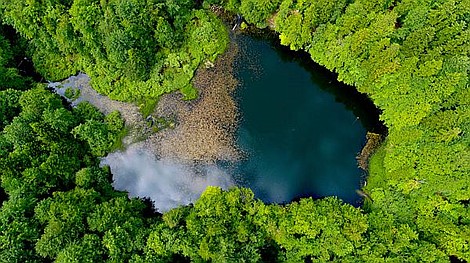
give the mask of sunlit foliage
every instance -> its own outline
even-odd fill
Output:
[[[30,51],[37,70],[49,80],[61,80],[80,71],[87,73],[91,77],[93,87],[99,92],[107,95],[113,99],[141,103],[157,100],[161,94],[180,90],[187,99],[195,98],[197,93],[190,83],[195,71],[201,63],[214,60],[216,56],[224,51],[228,42],[227,31],[221,22],[211,13],[205,10],[198,10],[192,0],[184,2],[151,0],[152,1],[126,0],[96,1],[92,0],[52,1],[45,3],[15,0],[2,3],[3,21],[12,26],[29,41]]]

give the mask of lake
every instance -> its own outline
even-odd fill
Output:
[[[337,82],[334,74],[312,62],[305,53],[291,51],[278,45],[278,41],[237,34],[234,38],[239,50],[233,70],[239,82],[235,95],[238,106],[240,121],[234,135],[237,146],[243,152],[241,161],[226,160],[206,163],[161,155],[158,159],[152,151],[160,146],[151,139],[129,145],[125,150],[112,153],[102,159],[102,165],[109,165],[113,174],[114,187],[119,190],[128,191],[131,196],[150,197],[159,211],[164,212],[178,206],[194,203],[208,185],[213,185],[227,189],[236,185],[251,188],[257,197],[267,203],[287,203],[303,197],[314,197],[337,196],[344,201],[356,206],[361,205],[361,198],[356,192],[364,178],[364,172],[357,168],[356,156],[365,143],[366,130],[384,134],[384,127],[378,120],[379,111],[366,96],[360,94],[352,87]],[[114,103],[100,101],[89,100],[106,113]],[[225,106],[216,104],[224,100],[217,100],[206,103],[202,111]],[[194,137],[198,143],[201,138],[208,144],[212,138],[210,134]],[[177,134],[182,125],[177,125],[174,130],[168,130],[166,135]],[[133,111],[123,111],[123,117],[134,116]],[[201,135],[201,131],[184,134],[190,138],[195,134]],[[204,122],[215,121],[204,114]],[[184,147],[190,147],[182,141],[174,141]],[[218,85],[220,81],[210,80]],[[118,106],[121,111],[126,107]],[[81,84],[82,89],[88,85]],[[81,96],[88,93],[82,91]],[[197,108],[193,103],[192,109]],[[168,136],[161,139],[168,140]]]
[[[268,203],[285,203],[303,197],[311,196],[315,198],[330,196],[337,196],[346,202],[357,205],[361,201],[355,190],[360,189],[362,171],[358,169],[355,157],[365,143],[366,129],[373,131],[378,127],[378,111],[366,97],[359,94],[352,88],[337,82],[334,75],[311,62],[305,54],[290,51],[276,45],[270,40],[242,35],[235,36],[240,49],[240,54],[235,64],[235,71],[240,84],[237,94],[241,119],[237,135],[238,144],[246,155],[244,160],[228,168],[239,185],[251,188],[257,197]]]

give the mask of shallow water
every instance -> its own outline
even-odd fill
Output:
[[[346,96],[337,86],[343,86],[332,79],[331,73],[317,72],[309,65],[298,62],[298,58],[288,57],[285,52],[274,46],[267,40],[239,35],[236,40],[240,45],[241,55],[236,62],[236,74],[241,84],[237,94],[240,112],[242,119],[237,135],[239,145],[246,154],[246,159],[236,165],[231,171],[240,185],[251,188],[257,197],[266,202],[284,203],[306,196],[321,197],[334,195],[352,204],[357,204],[360,199],[355,190],[360,188],[362,171],[358,169],[355,157],[365,142],[366,131],[360,118],[367,119],[368,116],[356,116],[354,112],[367,114],[368,111],[353,103],[348,105],[338,102]],[[352,89],[345,85],[342,89]]]

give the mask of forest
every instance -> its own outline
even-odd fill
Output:
[[[0,5],[0,177],[0,262],[332,262],[466,262],[470,260],[470,66],[470,0],[316,0],[207,0],[203,1],[139,0],[1,0]],[[187,99],[197,98],[197,92],[191,82],[196,69],[224,52],[229,42],[228,29],[212,11],[214,7],[222,8],[231,14],[240,14],[249,26],[275,30],[282,45],[307,52],[315,62],[336,73],[339,80],[368,95],[382,112],[381,117],[388,129],[387,137],[370,159],[367,184],[362,191],[369,196],[361,207],[356,208],[334,197],[318,199],[306,198],[285,205],[265,204],[256,198],[250,189],[235,188],[226,191],[210,186],[194,204],[177,208],[162,214],[154,210],[150,199],[129,198],[127,193],[113,190],[110,168],[99,166],[99,158],[111,152],[125,124],[117,111],[105,116],[90,104],[83,103],[73,107],[46,88],[44,79],[56,82],[82,71],[89,75],[94,89],[116,100],[134,102],[146,113],[155,105],[162,94],[179,91]]]

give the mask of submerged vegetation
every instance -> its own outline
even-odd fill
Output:
[[[150,0],[146,1],[111,0],[25,1],[0,1],[0,13],[3,24],[0,39],[0,186],[6,194],[0,209],[0,262],[182,262],[191,261],[238,262],[277,261],[300,262],[441,262],[470,260],[470,134],[470,94],[468,74],[470,67],[470,2],[466,0],[419,1],[411,0],[302,1],[288,0],[208,0],[201,3],[197,1]],[[383,112],[381,116],[388,128],[388,136],[370,160],[368,184],[363,190],[370,197],[361,208],[355,208],[333,197],[316,200],[309,198],[283,206],[262,204],[249,189],[234,188],[226,192],[211,186],[193,205],[176,208],[162,215],[153,212],[148,200],[129,199],[126,193],[113,190],[110,170],[99,167],[99,158],[111,150],[123,127],[122,119],[115,113],[104,116],[91,105],[84,103],[73,108],[19,70],[19,65],[25,53],[31,57],[37,71],[49,80],[63,79],[82,70],[90,76],[95,89],[115,99],[135,102],[145,109],[165,93],[179,90],[188,99],[198,95],[191,83],[195,70],[207,61],[213,61],[226,49],[229,39],[225,26],[210,10],[210,5],[218,5],[230,11],[242,14],[248,23],[260,27],[271,27],[279,33],[281,43],[293,49],[307,51],[316,62],[337,73],[340,80],[367,94]]]

